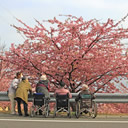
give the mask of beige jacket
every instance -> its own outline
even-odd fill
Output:
[[[25,81],[22,81],[20,82],[16,91],[16,98],[20,98],[26,102],[27,104],[28,102],[28,91],[31,91],[32,90],[31,86],[29,82],[24,80]]]

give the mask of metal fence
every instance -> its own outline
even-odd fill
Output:
[[[123,94],[119,93],[96,93],[95,96],[96,98],[94,100],[95,102],[100,103],[128,103],[128,93]],[[0,92],[0,101],[9,101],[9,99],[7,93],[8,92]],[[79,94],[75,93],[72,93],[72,99],[71,97],[70,102],[75,102],[75,97]],[[54,93],[50,93],[50,102],[55,102]],[[29,101],[30,102],[31,102],[33,98],[30,94],[28,99]]]

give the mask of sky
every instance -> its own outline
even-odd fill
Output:
[[[0,44],[5,44],[8,49],[11,45],[13,43],[17,45],[22,43],[24,42],[24,38],[18,33],[17,33],[16,29],[11,26],[12,25],[21,26],[16,19],[17,18],[21,20],[28,25],[32,27],[37,24],[34,19],[36,19],[41,22],[45,20],[51,19],[55,17],[59,18],[59,14],[70,15],[68,14],[79,17],[81,16],[85,19],[83,20],[88,20],[96,18],[96,19],[101,21],[106,22],[108,18],[114,19],[114,21],[117,21],[127,15],[128,11],[128,0],[0,0]],[[128,17],[127,19],[123,25],[125,27],[127,27],[128,21]]]

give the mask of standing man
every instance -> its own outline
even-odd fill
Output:
[[[22,74],[21,72],[17,72],[15,77],[12,81],[10,86],[8,90],[8,96],[10,100],[11,104],[11,114],[16,114],[15,109],[15,107],[16,103],[14,99],[16,94],[16,90],[18,86],[18,84],[19,84],[21,80]]]

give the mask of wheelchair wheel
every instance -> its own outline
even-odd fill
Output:
[[[35,108],[33,105],[30,109],[30,117],[34,117],[35,115],[35,110],[34,112]]]
[[[56,111],[54,111],[53,118],[57,117],[56,116]]]
[[[68,104],[68,110],[67,115],[70,119],[71,117],[71,115],[70,104]]]
[[[44,116],[45,118],[49,116],[49,105],[47,105],[44,110]]]
[[[70,118],[71,118],[71,114],[70,109],[69,107],[68,110],[67,116]]]
[[[70,112],[66,115],[70,118],[71,118],[71,114]]]
[[[93,100],[92,102],[92,107],[90,113],[89,111],[89,115],[93,118],[95,118],[97,115],[97,105]]]
[[[57,109],[55,104],[54,109],[53,118],[57,117],[56,116],[56,113]]]
[[[76,113],[75,114],[76,118],[79,118],[80,114],[80,102],[76,102]]]

